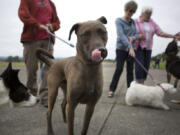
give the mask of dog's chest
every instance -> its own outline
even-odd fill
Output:
[[[81,83],[78,84],[81,84],[77,86],[80,87],[76,90],[80,91],[80,95],[78,95],[79,99],[79,100],[81,103],[85,103],[89,102],[93,100],[97,100],[99,98],[101,89],[100,90],[100,85],[99,80],[96,80],[92,78],[87,78],[89,79],[83,80],[82,78]]]
[[[84,68],[78,68],[82,70],[71,70],[72,72],[71,76],[69,82],[68,80],[70,88],[73,93],[73,95],[77,95],[74,97],[77,97],[81,104],[82,103],[87,103],[93,101],[97,101],[99,98],[102,92],[103,79],[102,78],[102,71],[101,67],[92,68],[88,67]]]
[[[100,83],[99,83],[94,80],[90,80],[92,81],[88,81],[84,82],[84,84],[81,88],[81,92],[80,97],[79,99],[81,103],[85,103],[93,101],[95,101],[100,97],[102,89],[101,88]]]
[[[97,100],[99,96],[98,95],[98,91],[95,89],[91,87],[92,88],[84,89],[84,92],[82,92],[79,98],[80,103],[85,103],[97,101]]]
[[[96,89],[95,83],[88,83],[87,85],[86,83],[84,90],[85,88],[85,94],[86,92],[87,96],[89,95],[90,96],[95,94],[97,90]]]

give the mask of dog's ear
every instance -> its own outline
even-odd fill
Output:
[[[7,69],[10,70],[12,69],[12,64],[13,63],[9,62]]]
[[[8,73],[12,70],[12,63],[10,61],[7,67],[4,72],[0,75],[1,78],[4,78],[7,74]]]
[[[97,21],[99,21],[104,24],[107,24],[107,19],[103,16],[97,19]]]
[[[172,42],[173,44],[177,44],[177,40],[174,38]]]
[[[69,41],[71,39],[71,35],[74,30],[75,30],[76,35],[78,30],[78,29],[80,25],[79,23],[75,24],[74,24],[71,29],[69,33],[69,39],[68,37]]]

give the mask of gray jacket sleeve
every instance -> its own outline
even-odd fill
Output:
[[[117,38],[117,42],[121,42],[123,45],[124,46],[128,46],[126,47],[130,48],[131,44],[128,39],[128,38],[124,33],[123,27],[120,21],[118,20],[120,19],[116,19],[115,24],[116,22],[116,26]]]
[[[138,38],[138,34],[135,21],[133,19],[133,21],[135,28],[135,32],[134,36],[132,36],[135,42]]]

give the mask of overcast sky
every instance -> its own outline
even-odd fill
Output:
[[[108,33],[108,41],[107,45],[108,51],[108,58],[115,59],[115,48],[116,38],[115,19],[118,17],[122,17],[124,14],[124,5],[128,0],[51,0],[56,4],[56,8],[59,18],[61,22],[61,28],[56,33],[56,35],[66,40],[68,39],[69,31],[74,23],[90,20],[95,20],[101,16],[105,16],[108,20],[108,24],[106,25]],[[1,17],[0,26],[0,56],[22,56],[23,52],[23,47],[20,42],[20,38],[22,30],[23,25],[21,21],[19,20],[17,12],[19,6],[20,0],[1,0],[0,9],[0,19]],[[162,30],[168,33],[174,34],[180,31],[180,0],[135,0],[138,4],[138,8],[136,13],[134,14],[133,18],[137,18],[140,14],[143,6],[153,6],[153,13],[152,17],[156,23],[160,26]],[[76,54],[75,49],[68,46],[57,39],[54,49],[54,57],[64,57],[73,56]],[[155,55],[164,52],[167,45],[172,39],[167,39],[154,36],[154,43],[153,50],[152,54]],[[71,42],[74,44],[76,43],[76,37],[73,33]]]

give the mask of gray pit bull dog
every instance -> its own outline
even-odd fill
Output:
[[[50,67],[47,80],[48,84],[48,101],[47,124],[47,129],[48,135],[54,135],[52,124],[52,112],[56,98],[58,94],[58,89],[60,86],[63,91],[64,97],[63,101],[61,105],[64,122],[67,122],[68,128],[68,135],[72,135],[74,134],[73,130],[74,122],[75,109],[79,103],[86,104],[86,109],[84,119],[83,128],[80,135],[86,135],[89,125],[92,116],[95,108],[95,106],[99,99],[102,93],[103,87],[103,72],[101,63],[107,55],[106,45],[107,41],[107,31],[104,25],[108,22],[104,16],[94,21],[89,21],[75,24],[71,29],[69,35],[69,40],[70,40],[72,32],[75,31],[77,38],[77,42],[76,47],[77,53],[75,57],[71,57],[61,60],[54,62],[50,59],[44,56],[53,57],[45,51],[41,49],[38,49],[36,54],[39,59],[44,62]]]

